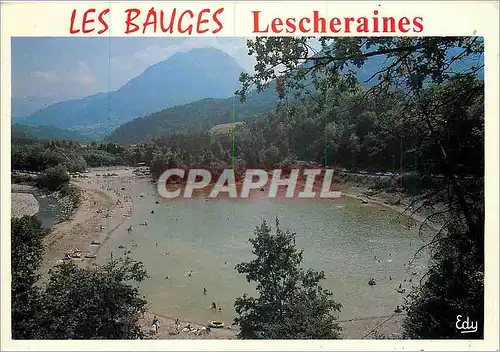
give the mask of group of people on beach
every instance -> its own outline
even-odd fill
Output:
[[[191,323],[187,323],[187,324],[182,330],[182,331],[189,332],[193,332],[197,334],[198,335],[200,335],[204,333],[208,335],[211,331],[211,330],[210,326],[205,327],[197,328],[192,327]],[[151,334],[155,334],[159,331],[160,323],[160,322],[156,315],[153,318],[151,325]],[[176,319],[174,325],[175,323],[175,329],[178,334],[181,330],[181,323],[179,319]]]

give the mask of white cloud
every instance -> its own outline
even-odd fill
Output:
[[[76,84],[80,84],[84,86],[89,88],[93,87],[96,81],[96,77],[91,73],[91,71],[86,63],[80,60],[77,64],[77,69],[72,72],[68,75],[69,79],[76,83]]]
[[[53,70],[49,70],[51,71],[35,71],[33,75],[37,78],[43,80],[47,82],[55,82],[58,80],[57,73]]]

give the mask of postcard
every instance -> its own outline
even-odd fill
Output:
[[[1,4],[1,156],[2,345],[5,350],[288,350],[499,350],[499,1],[336,1],[90,2],[7,2]]]

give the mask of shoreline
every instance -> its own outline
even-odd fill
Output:
[[[426,226],[433,230],[439,231],[443,225],[439,222],[435,222],[428,219],[427,218],[429,214],[423,214],[421,210],[417,211],[413,213],[416,203],[412,206],[403,203],[403,199],[400,204],[390,204],[388,200],[391,196],[385,193],[381,196],[364,194],[370,191],[370,189],[365,187],[358,187],[354,188],[348,186],[346,191],[341,190],[343,196],[368,202],[366,204],[374,204],[395,211],[401,216],[407,218],[409,222],[413,221],[419,225],[423,225],[424,221]],[[402,200],[402,196],[398,197]],[[380,194],[384,192],[379,192]]]
[[[131,209],[131,216],[133,213],[132,200],[123,194],[108,187],[105,178],[99,178],[95,175],[104,170],[115,171],[124,168],[105,168],[98,170],[94,168],[88,178],[70,181],[82,191],[82,201],[70,219],[55,226],[45,240],[46,250],[42,266],[42,275],[56,264],[57,259],[61,259],[65,252],[77,247],[82,250],[91,250],[96,256],[102,248],[120,226],[126,221],[127,217],[117,212],[122,208]],[[190,332],[177,332],[175,324],[176,319],[157,314],[148,310],[140,320],[141,325],[148,333],[153,315],[158,316],[163,322],[157,334],[151,337],[157,339],[197,339],[201,338],[232,339],[236,338],[237,326],[233,329],[213,329],[209,336],[198,336]],[[339,322],[344,329],[344,338],[351,339],[360,338],[383,322],[387,317],[357,317]],[[350,198],[355,198],[361,201],[365,200],[374,205],[389,208],[410,219],[406,205],[402,204],[395,205],[387,204],[382,197],[363,195],[370,189],[361,187],[353,188],[346,183],[341,185],[346,191],[341,190],[343,195]],[[402,326],[401,322],[390,321],[376,331],[384,331],[384,335],[389,336],[399,335]],[[130,171],[115,178],[117,179],[127,179],[137,183],[136,177]],[[182,320],[180,316],[181,328],[188,324],[197,329],[207,325]],[[87,267],[94,264],[96,259],[73,259],[76,263],[81,263]],[[425,218],[417,213],[411,216],[412,221],[422,222]],[[107,226],[103,232],[98,229],[103,223]],[[96,246],[91,244],[95,239],[101,243]],[[122,203],[119,208],[117,203],[119,199]],[[104,212],[95,211],[104,208]],[[103,217],[104,213],[110,214]]]
[[[43,260],[40,269],[40,273],[43,279],[50,269],[59,263],[66,253],[72,253],[77,249],[81,252],[83,256],[87,253],[96,255],[105,242],[111,236],[115,229],[121,225],[126,219],[122,217],[112,216],[112,212],[116,211],[116,202],[119,198],[113,193],[99,187],[91,181],[85,182],[88,178],[83,180],[71,180],[71,183],[80,190],[82,199],[78,207],[68,220],[54,225],[50,232],[44,239],[45,250]],[[72,258],[74,262],[85,267],[92,265],[95,261],[95,258]],[[111,214],[107,217],[102,217],[103,213]],[[93,240],[100,243],[97,245],[92,245]]]

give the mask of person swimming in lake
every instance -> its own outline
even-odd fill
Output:
[[[217,308],[216,303],[214,302],[212,302],[211,309],[214,310]]]
[[[203,288],[203,294],[206,295],[207,294],[207,290],[204,286]]]

